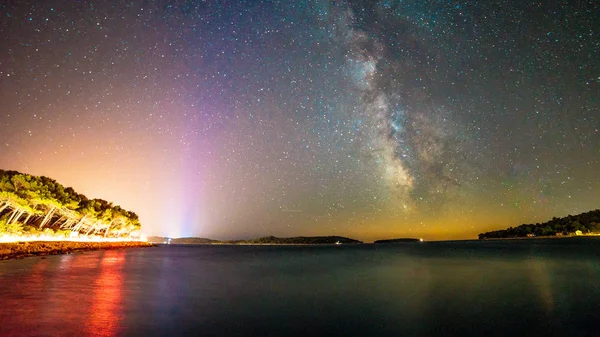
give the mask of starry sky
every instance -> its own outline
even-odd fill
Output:
[[[0,3],[0,167],[53,178],[89,196],[106,199],[138,213],[147,235],[190,236],[233,239],[263,236],[342,235],[367,241],[395,237],[422,237],[430,240],[475,238],[478,233],[600,208],[600,7],[596,1],[453,1],[435,0],[333,1],[321,0],[261,1],[54,1],[10,0]]]

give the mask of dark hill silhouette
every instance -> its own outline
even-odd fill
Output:
[[[341,244],[358,244],[362,243],[361,241],[339,236],[326,236],[304,237],[305,236],[295,237],[281,238],[273,236],[268,236],[250,240],[226,240],[222,241],[203,238],[171,238],[170,243],[173,244],[258,244],[289,245],[299,245],[304,244],[308,245],[323,244],[335,244],[339,242]],[[148,238],[148,242],[161,243],[166,243],[169,239],[166,237],[160,237],[154,236]]]
[[[524,224],[517,227],[494,231],[487,232],[479,234],[479,239],[506,238],[512,238],[532,236],[545,236],[570,235],[579,231],[583,234],[600,233],[600,209],[599,209],[573,216],[572,214],[562,218],[555,218],[545,223],[529,224]]]

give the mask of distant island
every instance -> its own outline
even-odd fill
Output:
[[[138,238],[141,234],[141,225],[137,214],[105,200],[99,199],[90,199],[84,195],[76,192],[73,188],[64,186],[52,179],[44,176],[35,176],[14,171],[0,170],[0,237],[6,237],[18,239],[25,238],[36,238],[71,239],[82,236],[86,238],[98,238],[127,239]]]
[[[146,239],[151,243],[156,243],[163,244],[161,243],[177,244],[214,244],[221,243],[221,241],[217,240],[196,237],[192,237],[174,238],[158,236],[150,236]]]
[[[374,241],[375,244],[388,243],[399,243],[418,242],[422,242],[422,239],[410,238],[397,238],[395,239],[390,239],[378,240]]]
[[[268,236],[250,240],[224,240],[224,241],[202,238],[189,237],[185,238],[172,238],[156,236],[148,236],[148,242],[155,243],[186,244],[221,244],[244,245],[306,245],[329,244],[361,244],[361,241],[339,236],[322,236],[306,237],[302,236],[298,237],[293,237],[281,238],[273,236]]]
[[[600,235],[600,209],[599,209],[576,215],[571,215],[561,218],[556,218],[544,223],[528,224],[524,224],[517,227],[510,227],[507,229],[487,232],[479,234],[479,240],[487,239],[506,238],[562,236],[585,235],[592,235],[596,234]]]

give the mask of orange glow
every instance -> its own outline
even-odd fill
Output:
[[[90,313],[89,322],[87,326],[90,335],[101,336],[113,336],[117,334],[118,330],[119,322],[122,318],[120,314],[120,308],[122,304],[122,292],[123,274],[122,270],[125,260],[123,251],[114,250],[116,251],[105,251],[101,261],[101,273],[94,285],[94,291]]]
[[[147,239],[145,235],[143,235],[139,238],[107,238],[99,236],[87,236],[68,238],[64,237],[60,237],[49,235],[23,236],[15,235],[2,235],[0,238],[0,242],[8,243],[15,242],[21,242],[44,241],[60,241],[83,242],[147,242]]]

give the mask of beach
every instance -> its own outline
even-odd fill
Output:
[[[0,260],[15,259],[33,256],[39,256],[65,254],[85,251],[130,248],[153,247],[153,245],[146,242],[134,241],[112,242],[88,242],[66,241],[34,241],[30,242],[0,243]]]

